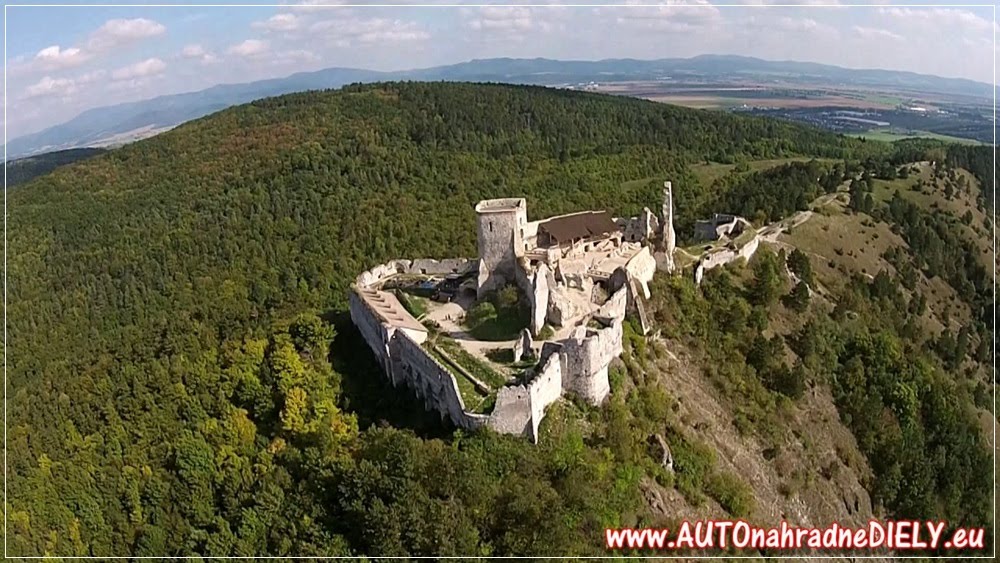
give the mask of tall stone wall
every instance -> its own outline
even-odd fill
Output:
[[[394,372],[400,373],[402,381],[424,400],[426,409],[436,411],[460,428],[473,429],[478,428],[487,423],[488,417],[484,415],[469,413],[459,391],[454,375],[425,350],[421,345],[401,331],[395,335],[390,344],[390,354]]]
[[[356,277],[355,282],[359,287],[368,288],[394,275],[403,274],[436,275],[445,275],[455,273],[465,273],[478,266],[476,261],[463,258],[437,260],[433,259],[393,260],[373,267],[363,272]]]
[[[649,284],[652,280],[657,268],[656,261],[651,252],[649,246],[645,246],[626,263],[625,268],[630,277],[638,282],[642,288],[645,299],[649,299],[650,295]]]
[[[741,258],[749,261],[755,253],[759,247],[760,241],[760,237],[755,235],[751,240],[737,250],[727,249],[721,250],[708,254],[701,259],[695,267],[694,275],[696,284],[700,284],[703,278],[705,272],[715,268],[721,266],[731,263]]]
[[[541,367],[531,381],[524,385],[505,386],[499,390],[494,409],[487,422],[490,428],[501,433],[526,435],[536,444],[539,438],[538,431],[539,425],[544,417],[546,408],[562,396],[562,365],[558,354],[553,354],[539,364]]]
[[[672,185],[669,180],[664,183],[664,200],[662,206],[663,223],[661,229],[665,259],[665,268],[668,273],[672,273],[675,269],[674,254],[676,246],[676,236],[674,231]]]
[[[392,326],[381,321],[353,289],[349,296],[349,306],[352,320],[379,361],[386,376],[394,386],[403,385],[411,389],[419,397],[423,399],[427,409],[439,413],[460,428],[475,429],[486,423],[487,416],[467,412],[453,374],[436,360],[421,344],[426,333],[412,334],[405,328]]]
[[[652,240],[656,234],[660,231],[660,224],[659,220],[648,208],[644,208],[642,213],[638,216],[625,218],[614,218],[614,221],[622,232],[624,240],[630,242],[644,242]]]
[[[497,432],[503,434],[526,435],[530,432],[532,412],[530,394],[526,386],[519,385],[503,387],[498,391],[493,412],[487,422],[487,426]]]
[[[563,375],[562,381],[563,389],[575,393],[592,404],[602,404],[610,392],[610,385],[608,379],[608,367],[611,361],[622,353],[622,320],[617,320],[609,327],[598,330],[590,330],[581,326],[572,337],[562,341],[559,353]]]
[[[535,377],[528,384],[531,415],[530,436],[536,444],[538,440],[538,429],[547,407],[560,398],[562,391],[562,367],[558,357],[550,357],[542,366]]]
[[[514,273],[514,281],[528,302],[530,309],[529,328],[533,336],[538,335],[546,321],[550,297],[550,288],[555,284],[552,272],[543,262],[533,269],[529,267],[526,260],[520,259]]]
[[[384,371],[391,377],[391,368],[389,362],[389,350],[388,346],[391,335],[389,328],[382,323],[374,313],[367,308],[362,299],[353,289],[349,294],[349,309],[352,320],[380,363]]]

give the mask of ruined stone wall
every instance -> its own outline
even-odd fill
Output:
[[[410,260],[394,260],[384,264],[380,264],[370,269],[363,272],[356,277],[355,284],[366,289],[392,275],[408,273],[412,263]]]
[[[432,259],[417,259],[412,261],[411,265],[407,268],[406,273],[413,274],[442,275],[457,273],[461,274],[467,272],[472,268],[476,267],[476,262],[462,258],[455,259],[444,259],[440,260]]]
[[[530,307],[529,328],[532,335],[537,336],[545,323],[548,311],[550,287],[555,283],[550,269],[543,263],[539,264],[537,268],[531,268],[525,259],[520,259],[514,273],[514,281],[528,302]]]
[[[536,444],[538,440],[538,429],[547,407],[560,398],[563,390],[561,361],[558,354],[553,354],[539,364],[541,367],[532,380],[525,385],[507,386],[499,390],[494,409],[487,422],[490,428],[501,433],[526,435]]]
[[[695,268],[695,282],[700,283],[705,272],[714,268],[731,263],[741,258],[749,261],[755,253],[759,247],[760,241],[760,237],[755,235],[752,239],[740,248],[736,250],[726,249],[713,252],[703,257],[698,263]]]
[[[403,331],[397,331],[390,343],[390,355],[396,377],[403,382],[424,400],[426,409],[438,412],[449,419],[458,427],[471,430],[486,424],[488,416],[467,412],[453,374],[425,350],[422,346]]]
[[[365,288],[371,287],[389,277],[399,274],[444,275],[455,273],[465,273],[476,267],[476,262],[465,258],[455,258],[438,260],[434,259],[394,260],[374,266],[358,275],[355,280],[356,285]]]
[[[352,290],[349,294],[349,309],[352,320],[382,366],[387,375],[391,376],[390,369],[388,344],[391,336],[389,330],[367,306],[358,294]]]
[[[507,434],[526,435],[531,427],[531,415],[532,411],[529,390],[524,386],[505,386],[499,390],[496,399],[494,409],[487,422],[488,427],[499,433]]]
[[[639,283],[643,291],[644,296],[647,300],[650,296],[649,284],[652,280],[657,268],[656,261],[651,252],[649,246],[645,246],[626,263],[625,268],[630,277]]]
[[[536,375],[528,384],[529,399],[531,412],[530,436],[536,444],[538,440],[538,429],[547,407],[552,403],[559,399],[562,393],[562,371],[560,359],[556,356],[548,359],[542,366]]]
[[[626,286],[620,286],[602,306],[594,313],[594,317],[608,325],[612,324],[616,320],[621,321],[625,316],[627,307],[628,289]]]
[[[592,404],[601,404],[610,392],[608,377],[608,367],[611,361],[622,353],[622,320],[617,320],[609,327],[598,330],[589,330],[581,326],[573,336],[560,342],[562,346],[559,353],[563,374],[562,382],[564,390],[572,391]]]
[[[647,240],[653,236],[656,232],[650,221],[651,214],[648,209],[644,209],[644,213],[636,217],[620,218],[612,219],[622,232],[623,240],[630,242],[642,242]],[[651,217],[655,220],[655,216]]]

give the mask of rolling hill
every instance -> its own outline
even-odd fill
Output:
[[[714,271],[698,289],[689,277],[657,277],[651,302],[659,335],[650,339],[626,330],[626,356],[612,376],[612,400],[600,409],[562,402],[546,416],[539,445],[487,432],[455,433],[386,383],[345,314],[346,291],[357,272],[394,257],[475,255],[474,202],[487,197],[524,196],[538,216],[598,207],[622,216],[658,204],[663,178],[674,181],[678,228],[686,233],[695,218],[738,202],[763,216],[802,212],[791,203],[831,190],[864,195],[874,176],[934,156],[942,178],[967,177],[963,196],[983,207],[989,196],[970,187],[992,173],[990,149],[928,142],[892,145],[844,137],[785,122],[692,110],[633,99],[531,86],[415,82],[363,85],[263,99],[190,121],[158,136],[56,169],[9,194],[8,471],[10,554],[103,556],[346,555],[388,556],[603,555],[606,526],[664,525],[695,516],[823,525],[833,519],[865,524],[870,517],[947,518],[949,525],[981,525],[988,512],[989,463],[975,390],[987,360],[980,349],[992,318],[984,309],[985,271],[975,267],[953,221],[901,206],[836,212],[896,226],[895,242],[920,270],[915,287],[937,287],[958,302],[951,317],[971,327],[962,338],[907,328],[905,311],[916,295],[894,277],[851,275],[841,288],[817,262],[812,267],[828,292],[794,311],[783,298],[793,285],[779,248],[767,249],[749,265]],[[649,439],[661,434],[674,452],[674,471],[664,469]],[[722,162],[731,167],[709,177],[695,171]],[[806,276],[803,261],[788,260],[797,277]]]
[[[106,149],[94,148],[82,148],[51,152],[31,157],[27,157],[7,162],[6,171],[7,188],[10,189],[27,182],[37,177],[48,173],[61,166],[68,164],[103,153]]]
[[[988,85],[968,80],[944,78],[907,72],[867,69],[849,69],[828,65],[788,61],[768,61],[751,57],[704,55],[695,57],[652,60],[612,59],[596,61],[568,61],[545,59],[484,59],[430,68],[391,72],[382,72],[349,68],[333,68],[242,84],[225,84],[194,92],[161,96],[147,100],[88,110],[68,122],[31,134],[9,140],[7,150],[11,158],[62,149],[115,144],[149,135],[230,106],[270,96],[300,91],[335,88],[351,83],[396,80],[498,82],[546,85],[644,80],[658,80],[669,74],[676,79],[702,81],[744,79],[757,79],[769,82],[778,79],[817,86],[828,85],[886,88],[922,94],[940,94],[992,98],[994,94]]]

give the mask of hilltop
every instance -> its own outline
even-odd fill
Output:
[[[891,203],[887,168],[916,167],[915,177],[966,184],[949,201],[955,212],[992,205],[992,195],[976,189],[992,174],[990,149],[928,142],[894,145],[848,138],[781,121],[686,109],[633,99],[529,86],[387,82],[270,98],[227,109],[39,177],[10,193],[8,398],[11,553],[21,555],[601,555],[604,527],[671,523],[692,515],[822,524],[833,518],[864,523],[869,516],[946,517],[950,524],[986,525],[989,452],[975,417],[985,411],[976,388],[991,350],[979,351],[992,324],[983,277],[964,244],[989,227],[978,210],[966,227]],[[652,302],[657,333],[648,339],[626,327],[624,361],[612,368],[610,401],[600,408],[563,400],[549,408],[537,447],[516,437],[457,433],[382,381],[379,366],[345,316],[348,286],[358,272],[401,256],[476,256],[473,204],[485,198],[527,197],[537,218],[594,208],[625,218],[657,204],[666,178],[673,180],[678,233],[713,211],[739,212],[763,225],[829,203],[778,241],[805,248],[812,225],[875,222],[884,248],[871,266],[836,261],[829,242],[807,250],[835,262],[809,258],[813,299],[787,298],[808,268],[774,243],[747,264],[713,270],[698,288],[690,276],[654,278]],[[918,271],[913,287],[952,302],[947,319],[929,297],[924,333],[904,328],[915,292],[902,284],[903,259],[888,248],[899,246]],[[668,442],[675,461],[672,473],[662,466],[654,435]],[[944,264],[942,247],[963,257],[961,270]],[[971,326],[962,338],[938,330]]]

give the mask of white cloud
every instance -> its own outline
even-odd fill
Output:
[[[955,27],[974,32],[988,32],[994,29],[994,23],[987,19],[967,10],[935,7],[929,8],[893,7],[889,8],[879,8],[877,12],[904,24],[913,24],[925,27],[933,27],[939,29],[943,26]]]
[[[472,30],[525,31],[533,29],[536,24],[531,8],[522,7],[508,7],[490,6],[480,8],[474,17],[467,20],[467,24]]]
[[[483,6],[476,8],[464,8],[460,11],[464,20],[464,27],[470,31],[467,39],[475,42],[482,41],[495,43],[499,41],[520,42],[529,41],[531,37],[540,35],[552,37],[566,29],[565,22],[567,13],[571,13],[573,9],[550,7],[541,6],[529,7],[505,6]]]
[[[134,19],[113,19],[106,22],[91,35],[87,42],[86,47],[91,50],[105,50],[134,42],[139,40],[162,35],[166,30],[165,26],[155,21],[144,18],[136,18]]]
[[[181,55],[186,58],[199,58],[203,57],[206,53],[204,49],[201,45],[193,44],[184,47],[181,52]]]
[[[191,44],[184,47],[181,52],[181,57],[189,59],[195,59],[205,65],[217,63],[221,60],[214,54],[205,50],[201,45],[195,44]]]
[[[289,32],[298,30],[302,25],[302,17],[289,13],[278,13],[266,20],[254,22],[250,25],[254,28],[272,32]]]
[[[304,0],[296,2],[281,2],[281,4],[286,5],[288,10],[299,12],[327,12],[334,11],[338,14],[345,15],[349,12],[353,12],[353,9],[348,7],[339,7],[345,4],[349,4],[348,0]],[[358,2],[349,2],[353,4]]]
[[[430,34],[414,22],[376,18],[362,19],[351,18],[343,19],[321,20],[310,25],[309,31],[326,37],[329,42],[339,47],[345,47],[353,43],[406,42],[426,40],[430,38]]]
[[[895,41],[904,41],[904,37],[885,29],[860,26],[855,26],[851,29],[855,35],[865,40],[872,40],[887,39]]]
[[[167,30],[162,24],[145,18],[135,19],[113,19],[107,21],[90,35],[83,45],[63,48],[59,45],[52,45],[41,50],[32,58],[18,57],[8,62],[8,70],[14,75],[31,74],[69,69],[82,65],[92,59],[97,55],[109,52],[113,48],[129,44],[142,39],[161,35]]]
[[[67,96],[76,92],[76,85],[74,80],[66,78],[60,78],[54,79],[48,75],[41,79],[41,80],[25,89],[24,99],[40,98],[52,96]]]
[[[258,56],[268,51],[269,47],[269,43],[266,41],[254,39],[249,39],[231,46],[226,52],[230,54],[245,57],[249,57]]]
[[[702,31],[720,24],[722,20],[720,9],[704,0],[689,3],[676,0],[671,0],[655,6],[638,5],[637,0],[629,0],[623,8],[603,8],[600,12],[609,16],[614,15],[618,24],[654,31],[687,32]]]
[[[272,66],[286,67],[290,65],[294,65],[298,68],[302,68],[305,64],[307,69],[311,64],[320,62],[323,59],[311,51],[302,49],[293,49],[289,50],[276,52],[273,56],[269,57],[267,62]]]
[[[41,69],[50,70],[75,67],[87,61],[91,57],[80,49],[74,47],[63,49],[58,45],[54,45],[41,50],[35,55],[34,60]]]
[[[785,16],[777,19],[774,26],[784,31],[797,32],[813,32],[820,28],[820,25],[814,19],[808,18],[793,18]]]
[[[779,1],[775,0],[743,0],[736,3],[751,6],[767,6],[775,4],[820,7],[820,6],[838,8],[844,5],[838,0],[783,0]]]
[[[163,73],[166,68],[166,64],[161,60],[157,58],[150,58],[131,65],[114,70],[111,75],[113,79],[117,81],[128,80],[153,76]]]
[[[764,14],[758,14],[747,19],[742,23],[740,32],[745,36],[750,37],[758,36],[764,32],[768,32],[772,36],[781,36],[784,43],[786,34],[795,34],[795,41],[801,41],[805,39],[801,34],[806,34],[810,38],[818,38],[822,36],[825,40],[839,36],[838,29],[810,18],[799,18],[786,16],[776,17],[769,17]]]

